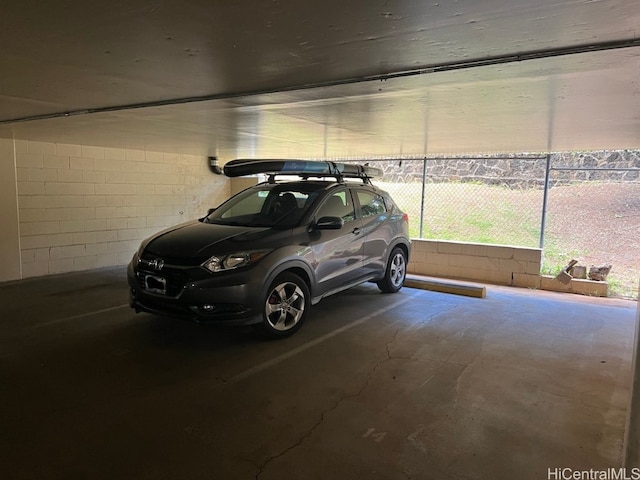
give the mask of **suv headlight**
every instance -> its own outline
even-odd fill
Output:
[[[247,266],[256,262],[269,253],[269,251],[263,250],[257,251],[247,251],[212,257],[202,264],[204,268],[213,273],[224,271]]]

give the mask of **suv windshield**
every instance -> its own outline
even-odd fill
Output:
[[[317,197],[322,186],[315,184],[289,184],[262,184],[247,190],[233,197],[204,218],[204,222],[221,225],[265,227],[292,227],[298,224],[307,210]]]

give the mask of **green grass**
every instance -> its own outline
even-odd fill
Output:
[[[422,236],[420,232],[420,210],[422,199],[422,184],[417,183],[383,183],[379,186],[388,191],[401,208],[409,214],[411,238],[419,238],[531,247],[538,247],[540,239],[541,217],[543,191],[539,189],[513,189],[503,186],[485,185],[479,182],[429,183],[425,185],[424,198],[424,210]],[[589,253],[586,249],[575,248],[571,239],[556,238],[547,231],[543,256],[542,274],[555,276],[573,258],[579,260]],[[608,277],[611,294],[632,298],[637,297],[637,285],[616,277],[615,270]]]

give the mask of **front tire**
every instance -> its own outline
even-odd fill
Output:
[[[302,278],[295,274],[288,272],[283,272],[270,285],[263,303],[263,315],[262,330],[270,338],[283,338],[294,334],[302,325],[306,317],[307,311],[310,305],[310,293],[307,285]]]
[[[376,283],[378,287],[383,293],[394,293],[398,291],[402,288],[406,276],[407,264],[407,256],[404,250],[400,247],[395,247],[392,251],[386,269],[384,278]]]

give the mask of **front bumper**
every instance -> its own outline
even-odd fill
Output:
[[[227,325],[246,325],[259,323],[261,319],[263,281],[266,277],[266,272],[262,272],[258,265],[252,268],[216,274],[212,274],[199,267],[168,267],[158,272],[140,268],[135,256],[127,270],[129,287],[130,306],[138,312],[142,312],[184,318],[200,323]]]

